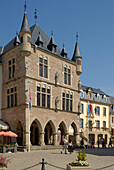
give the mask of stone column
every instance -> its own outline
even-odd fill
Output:
[[[57,139],[58,137],[58,133],[54,133],[53,136],[53,144],[55,145],[59,145],[59,143]]]
[[[44,140],[44,136],[45,132],[42,131],[40,134],[40,145],[45,145]]]
[[[80,133],[76,133],[74,134],[76,138],[76,145],[80,146]]]
[[[65,137],[68,142],[69,140],[69,133],[65,133]]]

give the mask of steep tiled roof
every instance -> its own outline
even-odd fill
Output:
[[[87,86],[81,85],[81,89],[84,91],[88,91],[89,87],[90,88],[93,90],[93,93],[98,94],[104,95],[108,96],[108,95],[99,89],[97,89],[90,87]]]
[[[46,33],[36,24],[34,25],[30,28],[31,34],[31,44],[34,45],[35,45],[35,44],[37,41],[39,34],[40,31],[40,35],[42,39],[43,43],[43,47],[42,48],[49,51],[47,47],[50,41],[50,39]],[[5,53],[14,48],[15,46],[15,38],[13,38],[4,48],[3,53]],[[59,56],[59,57],[63,57],[61,55],[61,50],[57,45],[56,49],[56,53],[53,53]],[[71,61],[67,56],[66,59]],[[19,36],[18,37],[19,39]]]

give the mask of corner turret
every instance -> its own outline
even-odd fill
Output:
[[[25,8],[23,20],[21,28],[19,35],[20,35],[21,43],[20,51],[21,55],[24,55],[29,56],[31,53],[31,33],[27,18],[26,11],[26,2],[25,0],[25,4],[24,8]]]
[[[72,59],[72,61],[75,61],[77,65],[77,67],[76,71],[79,76],[82,72],[81,65],[82,56],[81,58],[81,56],[78,43],[78,34],[77,32],[76,39],[76,43],[74,53]]]

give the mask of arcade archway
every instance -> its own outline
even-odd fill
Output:
[[[46,145],[53,145],[54,143],[54,139],[55,127],[52,121],[49,121],[46,125],[44,131],[45,132],[44,141]]]
[[[17,144],[21,146],[22,144],[23,146],[23,128],[21,122],[19,121],[17,125],[16,132],[17,136],[18,134],[17,140]]]

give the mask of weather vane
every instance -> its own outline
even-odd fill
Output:
[[[26,13],[26,8],[27,8],[26,4],[26,0],[25,1],[24,10]]]
[[[78,32],[76,32],[76,41],[78,41]]]
[[[51,35],[53,36],[53,31],[51,31]]]
[[[34,16],[35,20],[35,25],[37,22],[37,10],[36,8],[34,14],[36,15]]]

